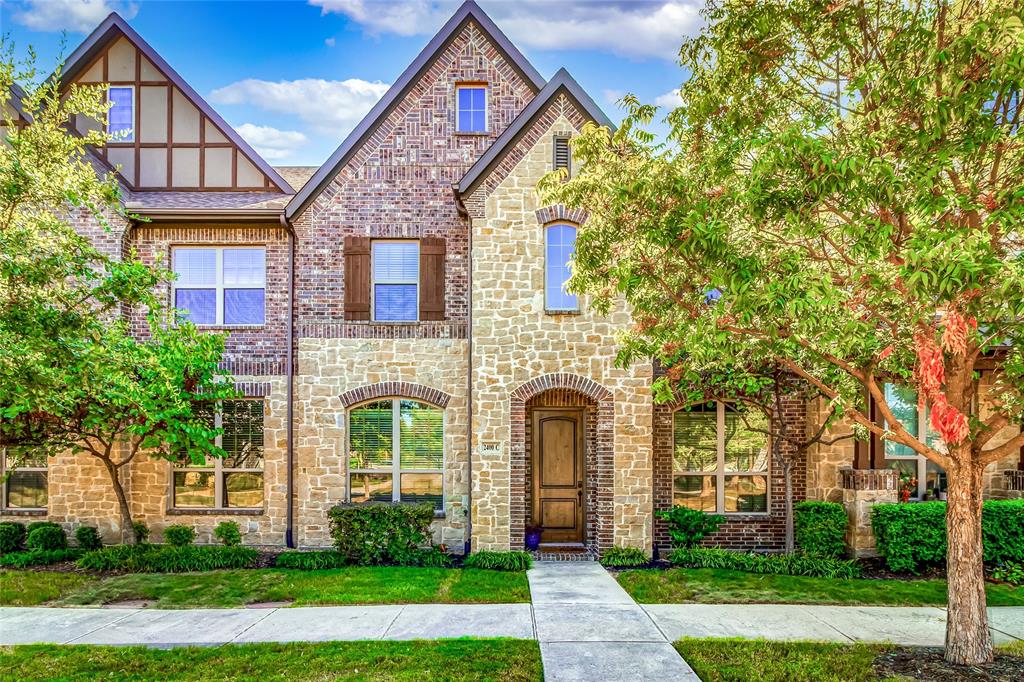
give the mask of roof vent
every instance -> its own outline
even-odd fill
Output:
[[[554,147],[553,168],[556,170],[565,169],[567,174],[571,173],[571,156],[568,136],[554,136]]]

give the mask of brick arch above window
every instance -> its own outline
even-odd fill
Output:
[[[379,398],[392,397],[398,397],[416,399],[445,409],[451,399],[450,395],[440,390],[413,383],[412,382],[383,382],[361,386],[342,393],[339,397],[343,406],[347,408],[362,402]]]
[[[612,395],[609,390],[591,379],[578,375],[566,373],[545,374],[523,384],[510,393],[513,400],[525,402],[542,392],[552,389],[569,389],[580,393],[598,402],[612,399]]]
[[[560,204],[546,206],[536,210],[535,214],[539,224],[544,225],[557,222],[566,222],[578,225],[582,225],[587,218],[588,214],[584,209],[570,209]]]

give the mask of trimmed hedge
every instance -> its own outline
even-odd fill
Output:
[[[872,510],[872,525],[879,554],[891,571],[917,573],[929,567],[943,565],[946,559],[947,545],[945,520],[947,503],[940,501],[913,503],[875,505]],[[984,558],[986,563],[1019,562],[1024,561],[1024,500],[990,500],[983,503],[982,523]]]
[[[147,545],[118,545],[86,553],[78,562],[79,567],[86,570],[103,571],[151,572],[171,573],[250,568],[256,564],[260,553],[248,547]]]
[[[192,527],[178,524],[169,526],[164,529],[164,538],[168,545],[178,547],[182,547],[192,545],[196,537],[195,531]]]
[[[690,568],[705,568],[734,570],[760,574],[771,574],[844,579],[855,578],[860,575],[860,568],[854,561],[802,554],[761,554],[737,552],[716,548],[682,548],[672,552],[668,558],[673,565]]]
[[[648,564],[649,560],[644,550],[634,547],[611,547],[604,552],[601,556],[600,563],[605,566],[612,567],[629,567],[642,566]]]
[[[349,563],[341,554],[334,550],[320,551],[293,551],[280,552],[275,559],[275,566],[279,568],[303,570],[317,570],[343,567]]]
[[[502,571],[526,571],[532,566],[532,559],[529,553],[524,551],[510,551],[506,552],[494,551],[479,551],[466,556],[463,563],[464,568],[471,568]]]
[[[80,526],[75,531],[75,537],[79,548],[88,551],[97,550],[103,547],[102,539],[97,528],[89,526]]]
[[[337,551],[347,562],[362,565],[381,565],[385,564],[416,565],[421,559],[419,549],[431,544],[430,526],[434,518],[434,507],[428,503],[412,505],[408,504],[372,503],[368,504],[344,504],[336,506],[328,512],[331,532]]]
[[[27,532],[23,524],[16,522],[4,522],[0,524],[0,555],[17,552],[23,547]]]
[[[222,521],[214,529],[214,537],[225,546],[239,546],[242,538],[238,523],[232,521]]]
[[[9,553],[0,556],[0,567],[22,568],[74,561],[83,556],[83,551],[76,548],[65,549],[28,551]]]
[[[846,510],[840,503],[819,501],[804,501],[794,505],[794,533],[796,546],[806,554],[829,557],[840,557],[846,553],[845,537],[848,521]]]
[[[656,515],[667,523],[667,528],[673,547],[682,548],[697,547],[705,536],[714,533],[725,520],[725,516],[710,514],[680,506],[675,506],[670,509],[656,511]]]
[[[52,525],[39,526],[33,529],[29,530],[25,545],[27,550],[32,551],[54,551],[67,549],[67,535],[63,528],[54,524]]]

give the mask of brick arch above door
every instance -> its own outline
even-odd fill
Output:
[[[339,397],[343,406],[347,408],[359,403],[379,398],[394,397],[417,399],[441,408],[446,408],[451,399],[450,395],[440,390],[408,382],[393,381],[364,385],[342,393]]]

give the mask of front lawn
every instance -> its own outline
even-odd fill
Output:
[[[618,581],[639,603],[780,603],[908,606],[946,605],[947,596],[946,580],[874,580],[860,579],[848,580],[750,573],[720,569],[694,569],[674,568],[666,570],[647,569],[626,571],[617,574]],[[987,584],[988,606],[1024,606],[1024,589],[1003,585]]]
[[[354,642],[229,645],[218,647],[187,647],[162,650],[140,647],[67,646],[39,645],[0,648],[0,669],[5,670],[4,678],[26,682],[45,680],[95,680],[99,679],[207,681],[218,680],[499,680],[510,682],[540,681],[543,677],[538,645],[535,641],[502,639],[460,639],[456,640],[394,642],[359,641]]]
[[[158,608],[235,607],[257,602],[292,602],[296,605],[384,604],[391,603],[510,603],[529,602],[529,590],[525,573],[478,570],[407,567],[347,567],[338,569],[307,571],[280,569],[235,570],[171,574],[127,574],[90,582],[88,578],[59,594],[41,591],[37,586],[69,575],[80,578],[79,574],[21,571],[4,572],[2,605],[24,605],[37,604],[60,597],[53,605],[98,605],[124,601],[143,600]]]
[[[35,606],[49,601],[58,599],[84,588],[94,582],[95,578],[85,574],[50,571],[0,570],[0,606]]]

